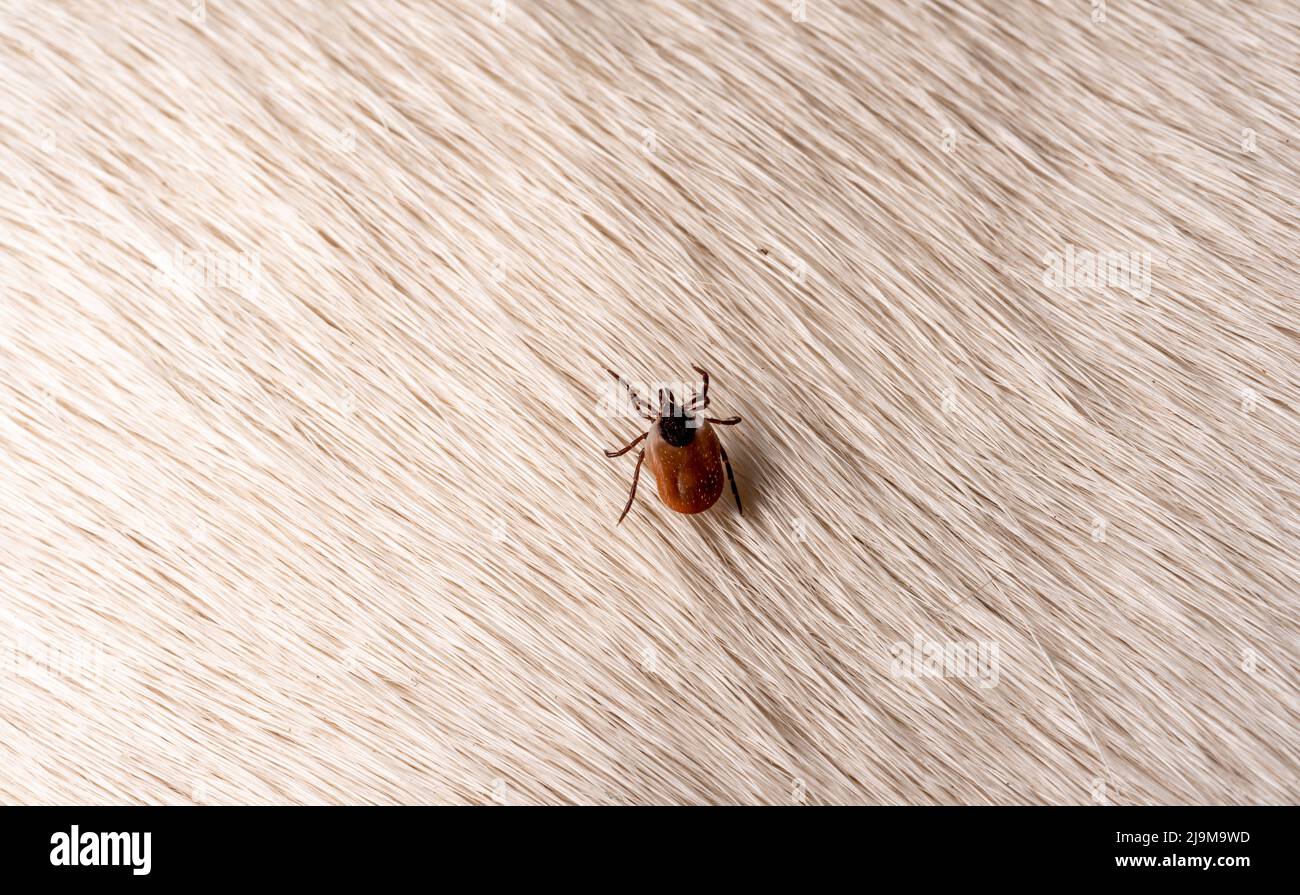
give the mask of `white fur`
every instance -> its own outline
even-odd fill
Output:
[[[1295,802],[1300,796],[1297,724],[1300,338],[1296,290],[1298,143],[1295,5],[1109,3],[1100,22],[1086,3],[914,4],[727,2],[277,3],[171,0],[145,4],[8,4],[0,34],[0,646],[0,798],[7,802],[742,802]],[[598,414],[607,365],[639,381],[693,381],[692,362],[710,369],[714,412],[745,420],[721,431],[746,503],[685,518],[659,505],[648,477],[629,519],[615,529],[636,454],[605,460],[645,424]],[[1052,276],[1070,246],[1106,262],[1070,281]],[[1093,280],[1132,253],[1149,253],[1148,279]]]

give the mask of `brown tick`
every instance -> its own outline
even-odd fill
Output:
[[[651,414],[648,402],[642,399],[631,386],[612,370],[606,371],[626,389],[638,414],[652,424],[650,428],[620,450],[604,452],[610,459],[625,454],[644,440],[649,439],[639,453],[629,496],[618,523],[626,517],[634,501],[642,463],[649,454],[649,466],[655,478],[660,499],[672,510],[686,514],[698,513],[708,509],[718,500],[723,488],[722,474],[724,466],[739,513],[744,514],[730,463],[713,427],[735,425],[741,422],[740,416],[720,419],[697,415],[709,406],[709,375],[697,365],[693,367],[702,377],[701,389],[682,405],[678,405],[672,392],[660,388],[658,412]]]

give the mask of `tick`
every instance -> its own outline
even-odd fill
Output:
[[[649,403],[615,372],[609,370],[610,375],[626,389],[638,414],[651,423],[650,428],[618,451],[605,450],[605,455],[610,458],[620,457],[648,439],[638,455],[629,497],[617,524],[621,523],[632,507],[643,461],[649,458],[649,467],[655,478],[660,499],[672,510],[686,514],[700,513],[710,508],[722,494],[724,466],[738,510],[743,516],[743,510],[729,459],[713,427],[735,425],[741,422],[740,416],[722,419],[699,415],[709,406],[709,377],[706,371],[695,365],[702,378],[701,389],[680,406],[671,390],[660,389],[658,411],[652,414]]]

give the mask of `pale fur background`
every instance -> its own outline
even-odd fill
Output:
[[[0,26],[0,499],[0,798],[7,802],[316,803],[1289,803],[1299,800],[1300,340],[1296,263],[1300,253],[1300,8],[1295,3],[639,2],[4,2]],[[643,424],[602,413],[606,365],[642,382],[693,379],[692,362],[713,373],[713,410],[745,421],[722,432],[747,503],[684,518],[663,507],[646,475],[634,510],[616,529],[635,457],[603,458]],[[1149,290],[1049,283],[1050,252],[1150,253]],[[895,664],[916,642],[997,646],[996,676],[900,678]],[[175,258],[245,263],[225,279],[187,282]]]

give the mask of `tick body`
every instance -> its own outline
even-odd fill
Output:
[[[619,451],[605,451],[607,457],[618,457],[645,441],[638,457],[628,501],[618,521],[626,517],[634,501],[642,463],[648,459],[661,501],[675,511],[686,514],[703,512],[713,506],[722,494],[724,468],[739,512],[744,514],[731,466],[714,427],[739,424],[741,418],[717,419],[700,415],[709,405],[707,372],[695,366],[702,378],[702,389],[680,406],[671,392],[660,391],[658,412],[651,413],[649,404],[613,371],[608,372],[626,388],[638,413],[651,423],[649,429]]]

